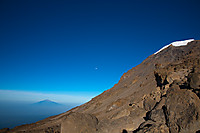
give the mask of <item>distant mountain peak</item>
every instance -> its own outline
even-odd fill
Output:
[[[54,102],[52,100],[46,99],[41,101],[48,102]]]
[[[46,99],[41,101],[40,101],[36,103],[33,104],[35,105],[62,105],[58,103],[48,99]]]

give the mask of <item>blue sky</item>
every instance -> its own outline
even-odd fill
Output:
[[[61,102],[71,102],[78,101],[82,103],[88,100],[92,97],[112,87],[120,78],[124,72],[139,64],[146,58],[158,50],[165,45],[173,41],[193,38],[198,40],[200,33],[199,0],[151,0],[84,0],[16,0],[0,0],[0,90],[1,100],[18,100],[31,101],[49,98]],[[15,94],[21,97],[16,96],[10,97],[11,90],[13,95]],[[35,96],[26,97],[30,93]],[[71,98],[62,98],[66,96]]]

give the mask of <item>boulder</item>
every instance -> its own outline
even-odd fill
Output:
[[[200,89],[200,73],[191,73],[189,76],[189,83],[191,88],[196,89]]]
[[[166,102],[166,110],[167,124],[170,130],[170,132],[174,133],[183,132],[195,132],[200,129],[200,120],[199,116],[200,112],[200,100],[196,94],[189,90],[181,89],[177,89],[173,91],[172,91],[167,95]]]
[[[161,123],[165,123],[166,122],[165,117],[163,110],[164,109],[154,109],[156,110],[152,110],[149,115],[149,118],[154,121],[157,122]]]
[[[149,97],[145,99],[143,103],[144,109],[147,111],[149,111],[153,109],[156,104],[156,100],[152,99],[154,98]]]
[[[150,120],[147,121],[141,124],[139,128],[136,130],[132,132],[134,133],[169,133],[169,129],[165,124],[161,123],[156,123]]]

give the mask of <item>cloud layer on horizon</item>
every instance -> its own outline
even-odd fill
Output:
[[[47,99],[60,103],[66,103],[64,104],[72,103],[77,104],[84,103],[90,100],[95,95],[85,93],[77,92],[71,93],[73,92],[69,92],[69,94],[66,94],[66,92],[62,94],[57,93],[57,94],[50,93],[40,92],[25,91],[11,90],[0,90],[0,101],[15,102],[37,102],[42,100]]]

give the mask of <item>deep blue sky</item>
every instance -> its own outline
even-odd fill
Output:
[[[20,97],[6,96],[6,91],[14,90],[13,94],[18,91],[28,93],[57,94],[90,97],[98,94],[112,87],[120,78],[124,72],[141,63],[144,59],[158,50],[165,45],[173,41],[193,38],[197,40],[200,34],[200,7],[200,0],[120,0],[0,0],[0,90],[5,90],[0,93],[5,96],[1,99],[15,99]],[[27,98],[23,100],[31,100]]]

